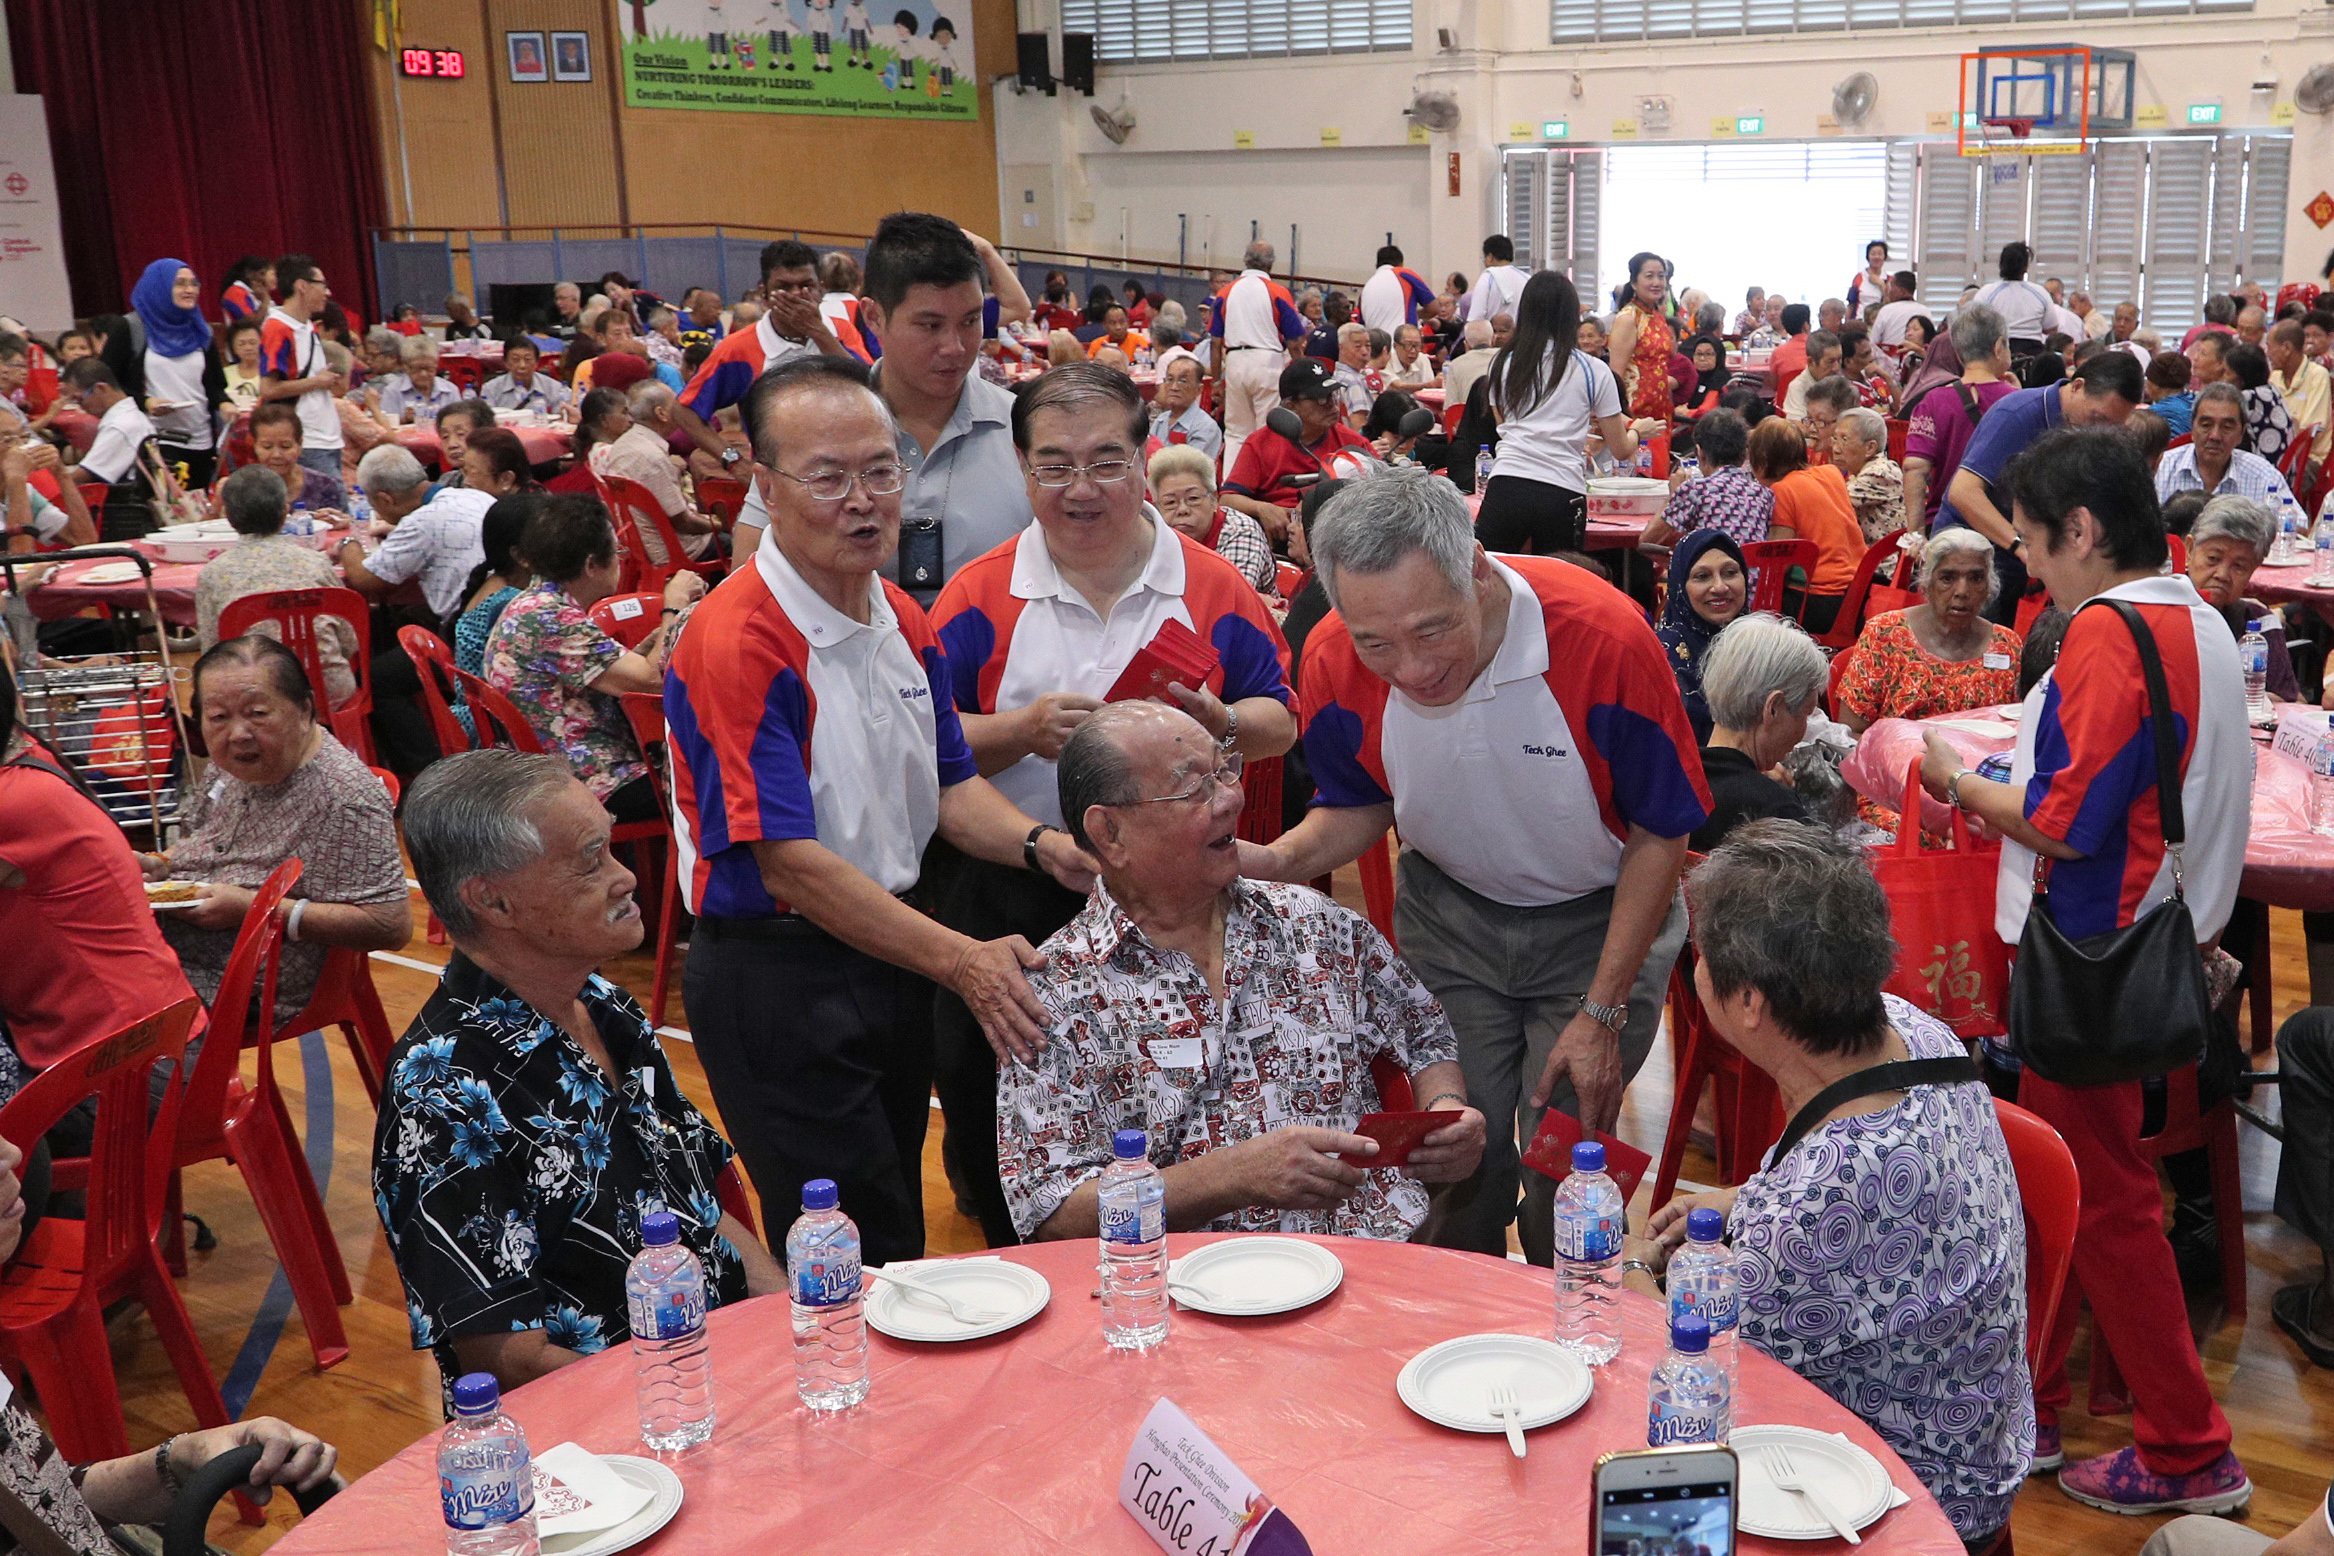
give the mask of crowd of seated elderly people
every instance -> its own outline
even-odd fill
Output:
[[[779,1261],[715,1194],[734,1158],[776,1222],[807,1179],[836,1179],[877,1263],[924,1252],[921,1151],[937,1091],[951,1184],[992,1244],[1093,1236],[1115,1129],[1144,1128],[1174,1231],[1281,1229],[1551,1257],[1547,1184],[1517,1158],[1547,1108],[1612,1128],[1684,946],[1711,1026],[1797,1111],[1875,1064],[1967,1054],[1949,1028],[1883,988],[1899,949],[1865,843],[1918,822],[1868,798],[1853,825],[1805,790],[1875,730],[2021,702],[2028,731],[2004,783],[1929,743],[1923,783],[2004,842],[2003,924],[2024,923],[2009,861],[2046,859],[2072,901],[2154,825],[2102,777],[2128,641],[2096,611],[2028,633],[2039,609],[2112,593],[2196,644],[2174,666],[2199,712],[2186,871],[2202,938],[2228,918],[2246,829],[2225,708],[2238,637],[2269,629],[2273,697],[2311,693],[2317,637],[2254,596],[2299,449],[2328,447],[2330,315],[2222,306],[2183,348],[2026,278],[2022,244],[1992,286],[1933,310],[1877,243],[1844,302],[1752,289],[1738,318],[1645,252],[1600,315],[1565,274],[1519,268],[1505,237],[1439,292],[1387,248],[1359,288],[1296,286],[1261,241],[1196,296],[1022,284],[1001,255],[940,218],[901,213],[856,257],[772,243],[746,297],[691,287],[676,308],[615,272],[504,328],[471,306],[357,335],[311,259],[238,270],[245,315],[213,327],[175,260],[140,283],[134,386],[100,352],[35,386],[35,345],[0,321],[0,423],[42,442],[0,454],[8,550],[29,554],[91,537],[68,501],[157,451],[240,537],[199,575],[185,822],[166,849],[141,852],[0,683],[0,918],[33,954],[0,964],[0,1096],[87,1040],[218,982],[258,887],[296,856],[277,1018],[306,1004],[328,954],[400,948],[414,927],[398,836],[451,955],[383,1075],[372,1182],[419,1350],[514,1386],[629,1338],[623,1278],[644,1197],[673,1209],[718,1306],[783,1288]],[[1869,1092],[1833,1107],[1737,1186],[1671,1201],[1631,1241],[1631,1282],[1652,1291],[1693,1207],[1721,1210],[1742,1277],[1740,1335],[1869,1421],[1928,1488],[1971,1551],[1991,1548],[2030,1472],[2114,1511],[2230,1510],[2251,1492],[2192,1346],[2151,1329],[2181,1292],[2154,1185],[2108,1098],[2001,1069]],[[2017,1184],[1986,1085],[2004,1076],[2073,1148],[2087,1196],[2074,1269],[2132,1388],[2133,1446],[2075,1462],[2062,1449],[2067,1311],[2029,1314]],[[654,1024],[603,967],[646,933],[613,829],[666,819],[690,839],[684,1004],[724,1129],[677,1087]],[[321,624],[317,685],[274,621],[221,642],[222,614],[252,596],[340,586],[366,601],[373,660],[347,621]],[[1632,544],[1592,553],[1595,482],[1636,470],[1641,446],[1671,463],[1669,499]],[[496,749],[448,748],[432,696],[482,748],[480,712],[406,649],[413,626],[520,713]],[[1391,1169],[1356,1128],[1392,1075],[1453,1119]],[[1136,654],[1172,621],[1215,653],[1204,683],[1107,701]],[[1393,828],[1401,864],[1388,927],[1310,889]],[[2295,1138],[2324,1140],[2321,1026],[2289,1027]],[[2279,1323],[2318,1365],[2334,1359],[2334,1279],[2280,1294]],[[1288,833],[1250,837],[1245,780],[1267,763],[1316,803]],[[2289,1148],[2279,1214],[2322,1234],[2327,1185]],[[330,1450],[265,1421],[278,1482],[330,1469]],[[405,784],[401,808],[332,716],[364,685],[371,759]],[[625,697],[663,701],[670,752],[637,740]],[[1813,557],[1770,589],[1760,545],[1807,541]],[[202,383],[209,419],[152,415],[182,378]],[[144,881],[201,883],[183,910],[156,919]],[[2108,895],[2091,932],[2127,926],[2138,904]]]

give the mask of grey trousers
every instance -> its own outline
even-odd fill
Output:
[[[2143,1547],[2140,1556],[2258,1556],[2273,1544],[2271,1537],[2217,1516],[2189,1515],[2172,1520],[2155,1531]],[[2305,1515],[2305,1520],[2320,1516],[2314,1511]]]
[[[1560,904],[1520,909],[1490,900],[1455,881],[1414,849],[1405,849],[1399,861],[1395,922],[1401,955],[1443,1005],[1457,1033],[1459,1058],[1471,1101],[1490,1121],[1486,1150],[1476,1176],[1437,1192],[1424,1239],[1436,1245],[1505,1256],[1507,1226],[1518,1219],[1519,1182],[1522,1176],[1520,1238],[1529,1262],[1552,1266],[1552,1180],[1520,1168],[1520,1149],[1539,1129],[1542,1112],[1527,1101],[1559,1036],[1577,1013],[1602,953],[1614,896],[1609,889]],[[1654,1041],[1668,977],[1685,942],[1688,916],[1679,893],[1628,996],[1629,1019],[1620,1045],[1624,1082],[1635,1077]],[[1560,1080],[1549,1101],[1555,1109],[1578,1117],[1578,1101],[1569,1079]]]

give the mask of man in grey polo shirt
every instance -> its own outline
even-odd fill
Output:
[[[983,264],[979,251],[957,223],[936,215],[901,211],[883,219],[865,252],[862,324],[882,345],[873,383],[899,423],[899,455],[909,474],[900,502],[902,526],[898,554],[881,571],[928,607],[958,568],[1019,534],[1034,518],[1010,429],[1013,394],[980,378],[975,370],[984,331]],[[768,522],[757,491],[750,495],[737,523],[759,526]]]

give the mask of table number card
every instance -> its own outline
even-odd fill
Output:
[[[1178,1407],[1163,1397],[1147,1416],[1126,1458],[1119,1488],[1119,1503],[1170,1556],[1311,1556],[1311,1548],[1296,1527]]]

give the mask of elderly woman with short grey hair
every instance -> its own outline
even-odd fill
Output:
[[[1740,1186],[1672,1200],[1649,1222],[1653,1264],[1684,1240],[1692,1211],[1720,1211],[1737,1262],[1739,1336],[1866,1419],[1935,1497],[1969,1550],[1984,1550],[2005,1525],[2032,1458],[2036,1419],[2026,1358],[2025,1232],[2017,1183],[1991,1098],[1954,1032],[1881,987],[1898,959],[1887,899],[1860,848],[1816,826],[1768,819],[1743,825],[1688,878],[1700,1004],[1729,1045],[1773,1079],[1791,1122],[1767,1164]]]
[[[2286,642],[2283,619],[2275,608],[2245,594],[2252,577],[2268,553],[2278,527],[2277,515],[2267,502],[2244,496],[2228,494],[2210,498],[2199,512],[2187,536],[2186,572],[2199,593],[2222,617],[2240,640],[2250,625],[2261,631],[2269,642],[2267,692],[2274,699],[2298,702],[2301,694]]]
[[[1770,613],[1740,617],[1722,630],[1704,658],[1701,682],[1714,727],[1700,754],[1714,804],[1709,819],[1691,835],[1690,845],[1694,851],[1707,853],[1744,822],[1765,816],[1809,820],[1805,807],[1791,788],[1768,775],[1801,740],[1828,681],[1828,662],[1801,626]]]
[[[1832,460],[1842,470],[1864,539],[1869,543],[1905,528],[1904,473],[1898,462],[1889,457],[1887,422],[1877,411],[1859,406],[1843,410],[1832,428],[1830,445]]]
[[[678,1088],[650,1021],[632,997],[595,968],[639,946],[644,932],[631,874],[611,854],[609,816],[559,757],[500,748],[457,754],[433,765],[408,789],[403,817],[414,873],[454,944],[442,980],[389,1057],[372,1164],[375,1199],[407,1297],[413,1347],[434,1350],[442,1381],[485,1370],[507,1389],[630,1338],[624,1274],[649,1230],[642,1205],[670,1213],[680,1241],[704,1263],[708,1308],[784,1289],[785,1276],[747,1227],[722,1209],[717,1189],[732,1148]]]
[[[206,651],[219,642],[219,621],[224,610],[238,598],[287,590],[340,588],[341,578],[324,556],[303,540],[286,537],[282,532],[288,517],[286,484],[272,468],[252,463],[232,472],[219,487],[222,514],[239,535],[238,542],[203,565],[195,583],[199,647]],[[357,685],[349,664],[359,645],[354,624],[328,615],[319,622],[318,644],[329,702],[336,706],[353,696]],[[280,626],[265,620],[254,629],[280,639]]]

